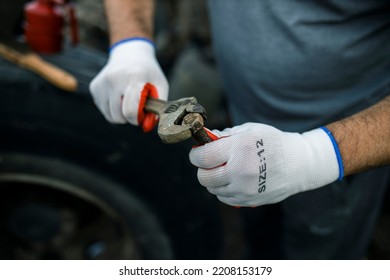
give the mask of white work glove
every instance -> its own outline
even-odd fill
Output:
[[[131,38],[122,41],[116,44],[111,48],[108,62],[98,75],[94,79],[90,85],[90,90],[96,105],[108,121],[115,123],[124,123],[128,122],[134,125],[141,125],[144,131],[151,131],[157,122],[157,116],[143,111],[147,96],[167,100],[168,96],[168,83],[164,74],[156,59],[154,46],[151,41],[141,38]]]
[[[253,123],[246,124],[227,129],[221,132],[216,130],[211,132],[221,139],[201,146],[195,147],[190,151],[190,160],[192,164],[198,167],[198,178],[200,183],[208,189],[210,193],[215,194],[221,202],[234,206],[257,206],[275,203],[297,193],[321,187],[343,177],[343,168],[337,145],[329,131],[325,128],[319,128],[302,134],[283,132],[271,126]]]

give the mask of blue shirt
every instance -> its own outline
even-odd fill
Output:
[[[386,0],[239,0],[209,0],[209,7],[215,53],[227,94],[229,106],[235,125],[250,121],[266,123],[287,131],[304,131],[350,115],[370,106],[390,93],[390,1]]]

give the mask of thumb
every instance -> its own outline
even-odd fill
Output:
[[[228,161],[229,155],[228,150],[229,152],[230,142],[228,138],[224,138],[219,140],[208,143],[204,145],[192,148],[189,155],[190,161],[194,166],[205,169],[209,169],[214,168],[220,166],[224,164]]]

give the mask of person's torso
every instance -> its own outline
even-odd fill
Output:
[[[210,11],[215,51],[227,94],[233,119],[235,124],[251,121],[266,123],[289,131],[302,131],[340,118],[365,108],[389,94],[390,90],[390,2],[386,0],[379,1],[349,0],[226,0],[209,0]]]

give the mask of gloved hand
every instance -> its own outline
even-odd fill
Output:
[[[168,96],[168,83],[157,61],[153,44],[146,39],[137,38],[122,41],[111,48],[109,59],[106,65],[90,84],[90,89],[96,105],[108,121],[115,123],[122,123],[129,122],[134,125],[141,125],[145,132],[152,130],[157,121],[157,116],[150,113],[145,114],[143,110],[148,95],[160,99],[167,100]]]
[[[198,167],[198,180],[204,186],[221,201],[227,204],[235,206],[258,206],[278,202],[294,194],[320,187],[335,181],[338,177],[342,177],[343,169],[336,142],[332,141],[333,137],[326,128],[319,128],[302,134],[283,132],[271,126],[253,123],[247,123],[221,132],[216,130],[211,132],[221,139],[201,146],[195,147],[190,151],[190,160],[192,164]]]

